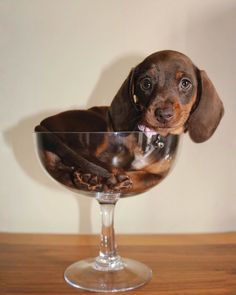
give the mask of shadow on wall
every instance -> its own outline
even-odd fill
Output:
[[[103,70],[97,83],[88,100],[87,107],[91,107],[97,105],[109,105],[122,84],[129,74],[130,70],[143,60],[145,56],[135,55],[129,55],[120,58],[112,63],[107,67]]]
[[[6,142],[11,148],[16,160],[21,168],[27,176],[37,183],[42,184],[56,190],[61,190],[60,186],[46,175],[40,166],[36,155],[33,137],[33,131],[35,126],[39,124],[40,121],[49,116],[65,110],[55,110],[54,111],[42,112],[23,119],[14,126],[4,132],[4,137]],[[109,105],[124,79],[128,76],[129,70],[140,61],[140,57],[134,56],[127,56],[119,59],[107,67],[102,73],[97,83],[88,100],[87,108],[96,105]],[[78,198],[79,218],[79,226],[78,233],[92,233],[91,217],[92,198],[79,198]]]

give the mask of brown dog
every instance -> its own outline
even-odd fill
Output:
[[[145,134],[158,134],[159,140],[170,145],[170,153],[174,154],[180,134],[188,131],[192,140],[198,143],[203,142],[211,137],[218,125],[224,112],[223,105],[212,83],[205,72],[198,69],[187,56],[175,51],[161,51],[151,55],[133,69],[117,93],[109,107],[94,107],[88,110],[74,110],[61,113],[43,120],[35,129],[38,133],[48,131],[54,133],[45,133],[44,138],[43,156],[45,165],[52,176],[67,185],[91,191],[121,191],[129,193],[136,192],[142,192],[156,184],[164,177],[169,170],[170,166],[157,152],[153,154],[157,159],[146,164],[145,168],[135,170],[134,165],[112,168],[108,160],[111,147],[106,142],[106,138],[99,138],[93,146],[92,152],[86,152],[83,138],[77,146],[72,137],[62,133],[58,134],[54,132],[88,132],[119,131],[141,131]],[[126,134],[127,140],[123,147],[123,153],[119,153],[121,157],[127,156],[127,163],[131,161],[134,157],[136,142],[132,134]]]

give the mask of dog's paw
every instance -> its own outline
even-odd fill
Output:
[[[107,186],[108,190],[108,191],[119,192],[126,191],[132,188],[132,181],[129,176],[121,172],[122,173],[117,172],[119,173],[114,174],[109,178],[107,180],[105,185]]]
[[[75,171],[73,177],[73,181],[76,188],[92,192],[110,192],[108,193],[116,192],[120,192],[129,190],[132,186],[132,182],[131,180],[126,174],[122,173],[110,174],[112,175],[108,178],[104,178],[88,173],[84,173],[77,171]]]
[[[77,188],[83,190],[99,192],[102,191],[103,187],[102,180],[99,176],[95,175],[93,175],[90,173],[84,173],[77,171],[75,171],[73,177],[73,181],[76,187]]]

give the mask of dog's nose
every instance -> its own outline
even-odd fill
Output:
[[[161,123],[169,122],[173,117],[174,113],[173,115],[173,109],[172,107],[169,107],[165,108],[157,108],[155,111],[155,115],[157,120]]]

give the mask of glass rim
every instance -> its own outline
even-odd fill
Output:
[[[33,134],[52,134],[50,133],[57,134],[147,134],[160,135],[160,133],[159,132],[149,131],[145,131],[145,132],[140,130],[134,131],[33,131]],[[167,135],[178,135],[176,134],[170,134],[170,133]]]

